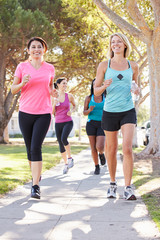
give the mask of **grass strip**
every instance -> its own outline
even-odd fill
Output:
[[[25,146],[23,145],[1,145],[0,160],[0,195],[3,195],[10,191],[14,189],[19,185],[23,185],[25,183],[29,182],[31,179],[31,172],[29,168],[26,152]],[[59,163],[61,159],[61,154],[60,154],[58,145],[54,144],[52,147],[51,143],[49,146],[45,144],[43,147],[42,151],[43,159],[43,172],[53,167]],[[81,145],[74,145],[72,142],[71,146],[71,150],[73,155],[77,154],[84,149],[85,149],[89,146],[87,144]]]

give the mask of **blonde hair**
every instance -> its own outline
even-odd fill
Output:
[[[124,57],[127,58],[130,54],[131,50],[131,46],[129,41],[128,39],[124,34],[120,33],[115,33],[111,35],[109,41],[108,54],[107,54],[109,58],[113,58],[114,54],[111,48],[111,42],[113,37],[116,36],[117,36],[122,40],[126,47],[124,51]]]

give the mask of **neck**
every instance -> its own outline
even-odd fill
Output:
[[[118,56],[118,54],[116,55],[112,58],[112,61],[119,63],[118,62],[126,61],[126,58],[122,55],[119,54]]]
[[[64,95],[65,93],[65,91],[61,90],[59,90],[59,94],[61,95]]]
[[[32,66],[36,67],[34,68],[39,68],[41,65],[43,61],[43,59],[31,59],[30,64],[31,62]]]

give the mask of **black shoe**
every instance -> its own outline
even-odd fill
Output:
[[[38,185],[34,185],[33,187],[32,185],[31,192],[31,197],[33,198],[40,199],[40,187]]]
[[[95,175],[99,175],[100,173],[100,169],[99,164],[95,166],[95,170],[94,173]]]
[[[99,152],[99,156],[101,165],[105,165],[106,161],[105,156],[104,154],[100,154]]]

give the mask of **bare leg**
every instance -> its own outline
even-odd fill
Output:
[[[42,161],[34,161],[32,162],[31,163],[31,167],[33,182],[33,187],[35,185],[39,185],[39,180],[41,175],[42,167]]]
[[[125,181],[125,186],[130,186],[131,184],[132,175],[133,171],[133,159],[132,144],[134,133],[135,125],[133,124],[123,124],[121,128],[123,139],[122,150],[123,148],[123,169]]]
[[[63,159],[66,165],[68,163],[67,160],[67,155],[66,151],[62,153],[61,154]]]
[[[66,153],[69,159],[70,157],[71,159],[71,153],[70,144],[69,144],[65,146],[64,145],[66,152]]]
[[[117,161],[117,155],[118,139],[118,131],[112,131],[114,132],[106,131],[105,132],[106,137],[105,142],[105,155],[107,158],[107,162],[110,175],[110,180],[111,182],[115,182],[116,178],[115,180],[116,173]]]
[[[96,165],[98,165],[98,153],[96,147],[96,136],[88,136],[90,144],[92,157],[95,164]]]
[[[96,139],[96,148],[99,153],[102,154],[104,153],[104,146],[105,140],[105,136],[97,136]]]
[[[31,162],[32,161],[28,160],[29,166],[31,170]]]

